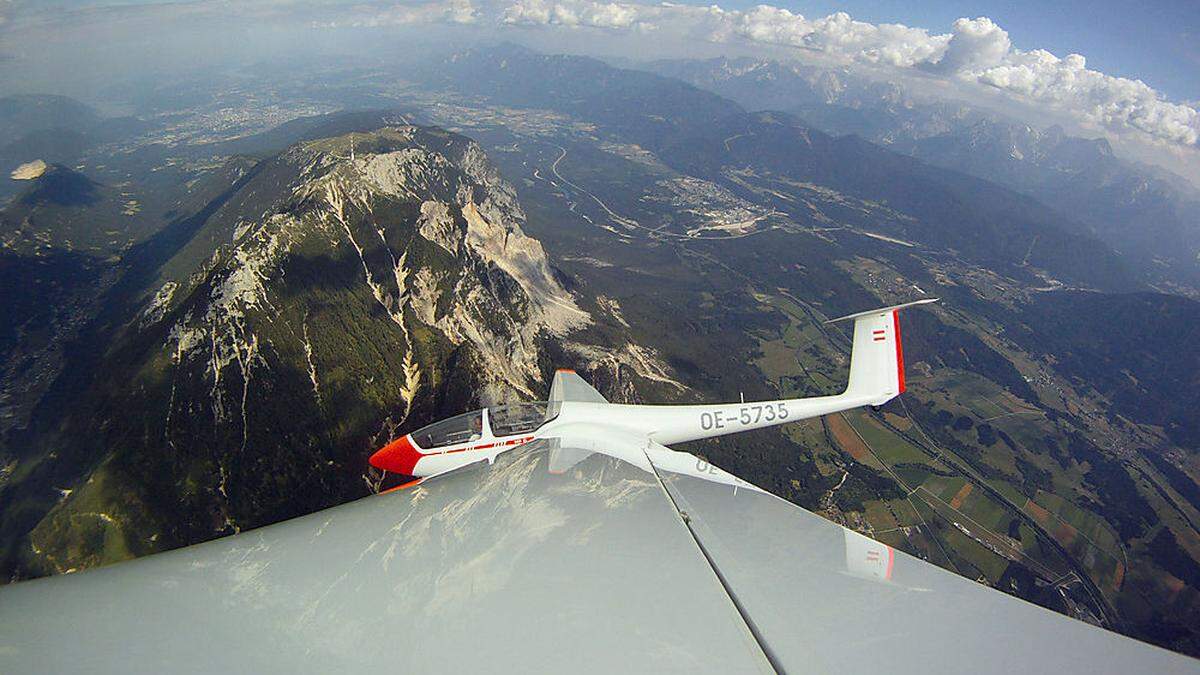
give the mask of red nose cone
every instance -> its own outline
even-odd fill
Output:
[[[376,468],[404,475],[414,475],[415,467],[422,455],[407,435],[393,441],[372,455],[369,460],[370,464]]]

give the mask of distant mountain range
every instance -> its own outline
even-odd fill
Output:
[[[953,131],[986,118],[984,114],[966,103],[948,102],[926,102],[914,99],[898,83],[868,79],[843,68],[824,67],[770,60],[721,57],[702,60],[661,61],[638,65],[653,72],[682,80],[735,101],[749,110],[791,112],[818,128],[836,136],[852,134],[885,145],[900,144]]]
[[[662,159],[681,171],[720,180],[723,170],[747,166],[794,180],[822,185],[885,204],[919,218],[919,223],[900,233],[977,259],[1006,264],[1017,275],[1022,264],[1044,268],[1072,283],[1116,290],[1137,288],[1137,274],[1080,225],[1020,194],[958,172],[946,171],[854,137],[833,138],[789,113],[748,113],[734,102],[673,79],[630,70],[620,70],[587,58],[548,56],[510,45],[494,51],[464,52],[430,67],[429,85],[445,85],[469,95],[483,95],[501,104],[543,107],[596,121],[605,129],[659,153]]]
[[[1158,169],[1116,158],[1106,140],[1069,137],[1059,126],[1038,130],[1027,125],[1001,119],[964,104],[917,102],[896,84],[864,80],[845,71],[769,61],[721,58],[710,60],[654,63],[650,68],[726,96],[753,110],[778,110],[792,112],[821,130],[838,135],[853,134],[932,164],[986,179],[1038,200],[1108,243],[1167,289],[1178,288],[1195,295],[1200,283],[1200,191],[1185,180]]]
[[[658,149],[676,139],[699,133],[723,118],[744,112],[737,103],[681,81],[634,70],[617,69],[592,58],[542,54],[517,45],[507,44],[495,48],[470,50],[430,62],[426,68],[414,74],[427,87],[454,89],[465,94],[486,96],[493,103],[528,108],[545,108],[599,123],[607,132],[634,138],[647,147]]]
[[[896,148],[929,162],[988,179],[1032,197],[1089,226],[1097,236],[1125,254],[1141,268],[1160,273],[1169,281],[1194,284],[1200,279],[1200,204],[1195,190],[1183,180],[1116,158],[1107,142],[1102,139],[1088,140],[1066,136],[1059,126],[1040,131],[1025,125],[983,120],[968,127],[913,141],[908,147],[898,144]]]
[[[664,158],[687,171],[714,177],[742,166],[794,181],[825,186],[881,204],[916,218],[916,222],[895,221],[886,233],[946,249],[1018,277],[1029,276],[1024,267],[1040,268],[1067,282],[1110,290],[1130,290],[1137,287],[1136,275],[1106,246],[1034,200],[992,183],[916,161],[853,136],[834,138],[812,128],[794,116],[781,113],[750,113],[727,118],[706,127],[703,134],[681,140],[663,153]]]

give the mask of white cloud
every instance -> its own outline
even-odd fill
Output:
[[[461,24],[473,24],[479,20],[479,12],[471,0],[435,0],[427,3],[397,3],[381,7],[372,5],[362,5],[351,7],[348,13],[334,20],[313,22],[317,27],[334,28],[372,28],[376,27],[438,23]]]
[[[974,19],[959,18],[953,25],[953,31],[942,55],[936,63],[936,69],[945,72],[957,72],[1000,65],[1012,51],[1012,46],[1007,33],[990,19],[985,17]]]
[[[715,42],[743,42],[794,47],[818,52],[842,61],[916,70],[960,83],[985,85],[1020,101],[1056,114],[1073,116],[1079,123],[1119,133],[1143,133],[1155,140],[1192,147],[1200,145],[1200,113],[1194,104],[1172,103],[1142,81],[1110,76],[1087,68],[1084,57],[1074,53],[1061,59],[1044,50],[1022,51],[1013,47],[1007,32],[987,17],[957,19],[949,34],[932,34],[924,29],[895,24],[874,24],[855,20],[841,12],[813,20],[783,8],[761,5],[745,11],[664,3],[659,5],[589,0],[513,0],[500,14],[502,23],[529,26],[550,25],[599,28],[624,31],[669,31]]]
[[[723,12],[721,18],[729,24],[733,34],[751,41],[810,49],[869,63],[905,67],[927,60],[943,50],[948,39],[943,36],[930,36],[927,31],[896,24],[872,24],[854,20],[846,13],[840,12],[813,21],[785,9],[764,5],[760,5],[746,12]],[[722,26],[713,35],[720,38],[724,31]]]
[[[1036,102],[1046,103],[1058,110],[1072,110],[1085,122],[1119,131],[1129,128],[1138,130],[1159,139],[1195,147],[1200,141],[1200,111],[1190,105],[1168,102],[1155,90],[1141,81],[1115,77],[1087,69],[1084,57],[1075,53],[1061,59],[1043,50],[1024,52],[1013,50],[1000,64],[979,70],[961,70],[956,76],[998,88]]]

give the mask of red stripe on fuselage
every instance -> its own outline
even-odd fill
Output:
[[[534,439],[534,435],[521,438],[504,441],[499,441],[478,445],[449,449],[439,452],[432,452],[422,456],[432,456],[470,451],[482,450],[523,444]]]
[[[519,445],[534,440],[534,435],[506,441],[500,441],[474,446],[466,446],[425,453],[406,435],[391,442],[371,456],[369,461],[372,466],[384,470],[405,475],[412,475],[418,462],[423,458],[435,456]]]
[[[901,335],[898,312],[899,311],[893,310],[893,322],[895,335],[896,355],[898,375],[898,394],[906,392],[905,371],[901,339]]]

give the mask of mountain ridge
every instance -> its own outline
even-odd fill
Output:
[[[546,371],[541,344],[586,326],[591,320],[557,281],[539,244],[522,233],[520,205],[473,141],[436,129],[390,127],[378,131],[302,143],[265,162],[196,232],[223,232],[231,238],[191,272],[165,279],[98,365],[99,378],[76,411],[66,412],[53,457],[41,459],[47,481],[79,485],[53,505],[28,535],[33,554],[14,569],[63,571],[270,522],[342,501],[368,490],[359,464],[373,446],[384,443],[399,429],[481,401],[533,396]],[[87,513],[103,513],[108,518],[81,524]],[[19,500],[11,485],[4,497]]]
[[[734,100],[749,110],[777,109],[796,114],[831,135],[852,134],[931,164],[988,180],[1033,198],[1062,215],[1065,222],[1078,223],[1077,230],[1105,241],[1162,289],[1196,296],[1200,283],[1200,203],[1196,187],[1177,175],[1116,157],[1107,139],[1072,137],[1056,124],[1040,129],[973,108],[965,103],[923,101],[895,83],[869,81],[841,69],[800,65],[776,60],[719,57],[715,59],[653,62],[642,66],[653,72],[671,75]]]

